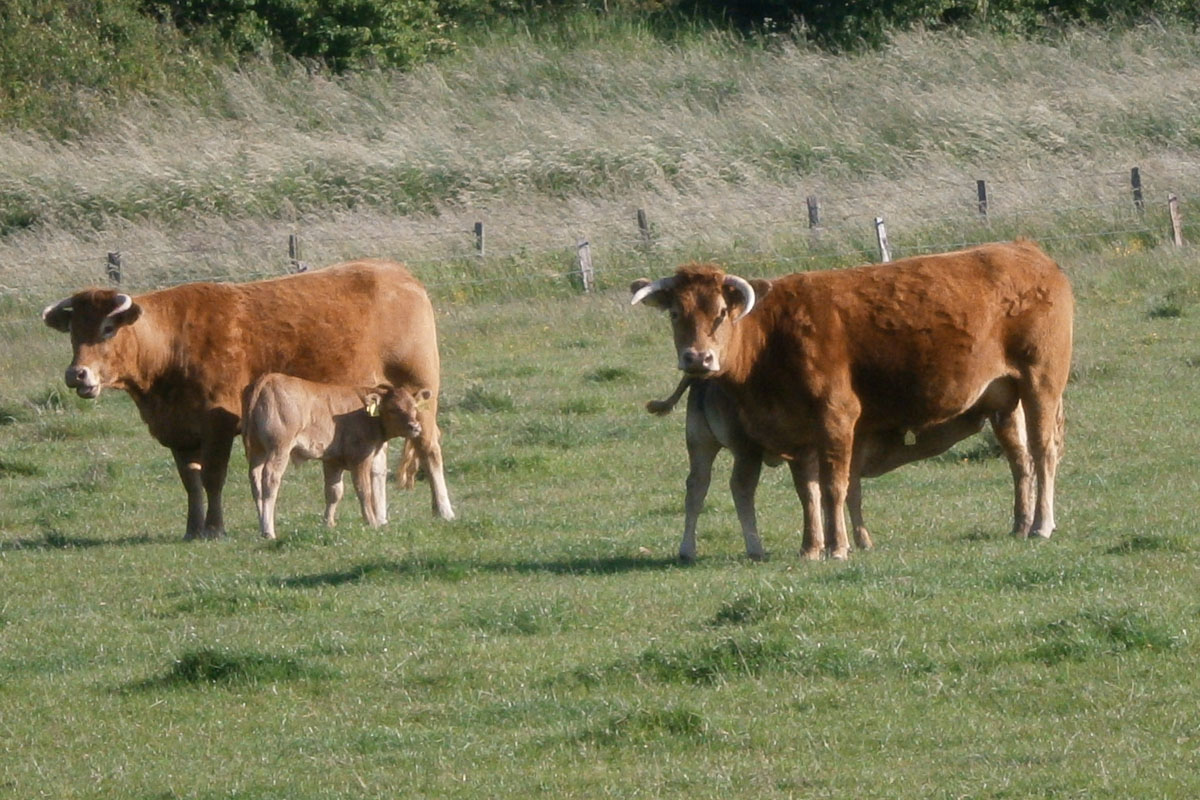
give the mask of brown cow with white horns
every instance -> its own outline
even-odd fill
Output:
[[[352,385],[374,385],[385,381],[414,392],[427,387],[433,395],[420,411],[421,436],[411,442],[430,477],[434,514],[447,520],[454,517],[445,483],[436,414],[440,369],[434,313],[424,288],[401,263],[365,259],[310,272],[242,284],[193,283],[135,296],[104,289],[84,290],[46,308],[41,316],[48,326],[70,334],[74,356],[64,379],[81,397],[96,398],[105,386],[129,392],[154,438],[171,450],[188,497],[186,539],[223,536],[222,494],[233,440],[239,431],[243,391],[257,377],[268,372],[281,372],[314,381]]]
[[[679,368],[689,375],[715,381],[734,399],[745,431],[769,453],[797,453],[816,448],[824,514],[833,526],[832,558],[846,559],[849,548],[843,512],[859,438],[909,431],[917,435],[956,420],[987,416],[1004,429],[1016,430],[1023,418],[1034,465],[1035,499],[1031,528],[1017,527],[1014,533],[1048,538],[1054,530],[1054,482],[1062,445],[1063,399],[1071,358],[1073,299],[1067,276],[1034,243],[1022,240],[846,270],[795,274],[772,281],[747,281],[710,265],[688,264],[669,277],[634,282],[632,303],[644,302],[670,311]],[[806,557],[819,558],[823,547],[818,513],[806,514]]]

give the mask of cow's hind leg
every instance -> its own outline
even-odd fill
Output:
[[[1003,412],[994,412],[990,417],[994,433],[1007,458],[1012,476],[1014,488],[1013,521],[1011,533],[1016,538],[1027,538],[1033,525],[1034,481],[1034,466],[1028,449],[1025,419],[1022,407],[1018,405],[1014,410]]]
[[[1064,419],[1061,392],[1052,392],[1039,386],[1037,391],[1031,391],[1022,395],[1021,401],[1024,406],[1029,440],[1037,483],[1036,501],[1031,536],[1046,539],[1050,538],[1055,529],[1054,500],[1056,473],[1059,459]]]
[[[409,440],[405,440],[400,462],[396,471],[396,478],[397,486],[402,489],[410,489],[414,488],[419,465],[419,461],[417,449],[413,442]]]
[[[793,479],[794,486],[802,507],[803,515],[803,526],[801,556],[807,560],[820,560],[823,554],[825,538],[818,467],[815,450],[810,448],[788,463]]]
[[[434,515],[445,520],[453,520],[455,516],[450,500],[445,479],[440,440],[440,432],[431,414],[427,419],[421,420],[422,430],[420,437],[409,441],[413,442],[419,453],[431,486],[432,504]]]

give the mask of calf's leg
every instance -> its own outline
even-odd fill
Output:
[[[324,494],[326,505],[324,520],[327,527],[336,527],[336,511],[344,493],[343,475],[344,471],[340,465],[327,461],[322,463],[324,482]]]

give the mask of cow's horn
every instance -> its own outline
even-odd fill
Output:
[[[668,290],[672,289],[676,280],[674,276],[668,276],[654,281],[636,292],[631,299],[631,305],[636,305],[654,292]]]
[[[732,275],[726,275],[723,285],[735,287],[742,295],[744,300],[744,307],[742,311],[734,321],[735,322],[748,314],[754,308],[756,301],[756,295],[754,289],[745,279]]]
[[[44,321],[49,315],[58,311],[72,312],[71,306],[69,305],[73,297],[69,297],[46,307],[41,313],[41,317]]]
[[[107,316],[110,317],[115,316],[129,309],[132,305],[132,297],[126,294],[120,293],[116,295],[117,305]]]

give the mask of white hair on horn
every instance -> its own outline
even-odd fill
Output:
[[[116,296],[118,304],[107,316],[111,317],[119,314],[129,309],[132,305],[132,297],[126,294],[121,293]]]
[[[676,280],[674,276],[668,276],[654,281],[636,292],[631,299],[631,305],[637,304],[656,291],[669,290],[673,287]]]
[[[41,314],[42,319],[44,320],[51,314],[60,310],[69,312],[73,310],[69,304],[73,298],[71,296],[46,307]]]
[[[754,289],[745,279],[732,275],[726,275],[724,281],[724,285],[736,288],[742,295],[744,299],[744,307],[742,311],[733,321],[735,322],[746,316],[754,308],[756,301],[756,294]]]

